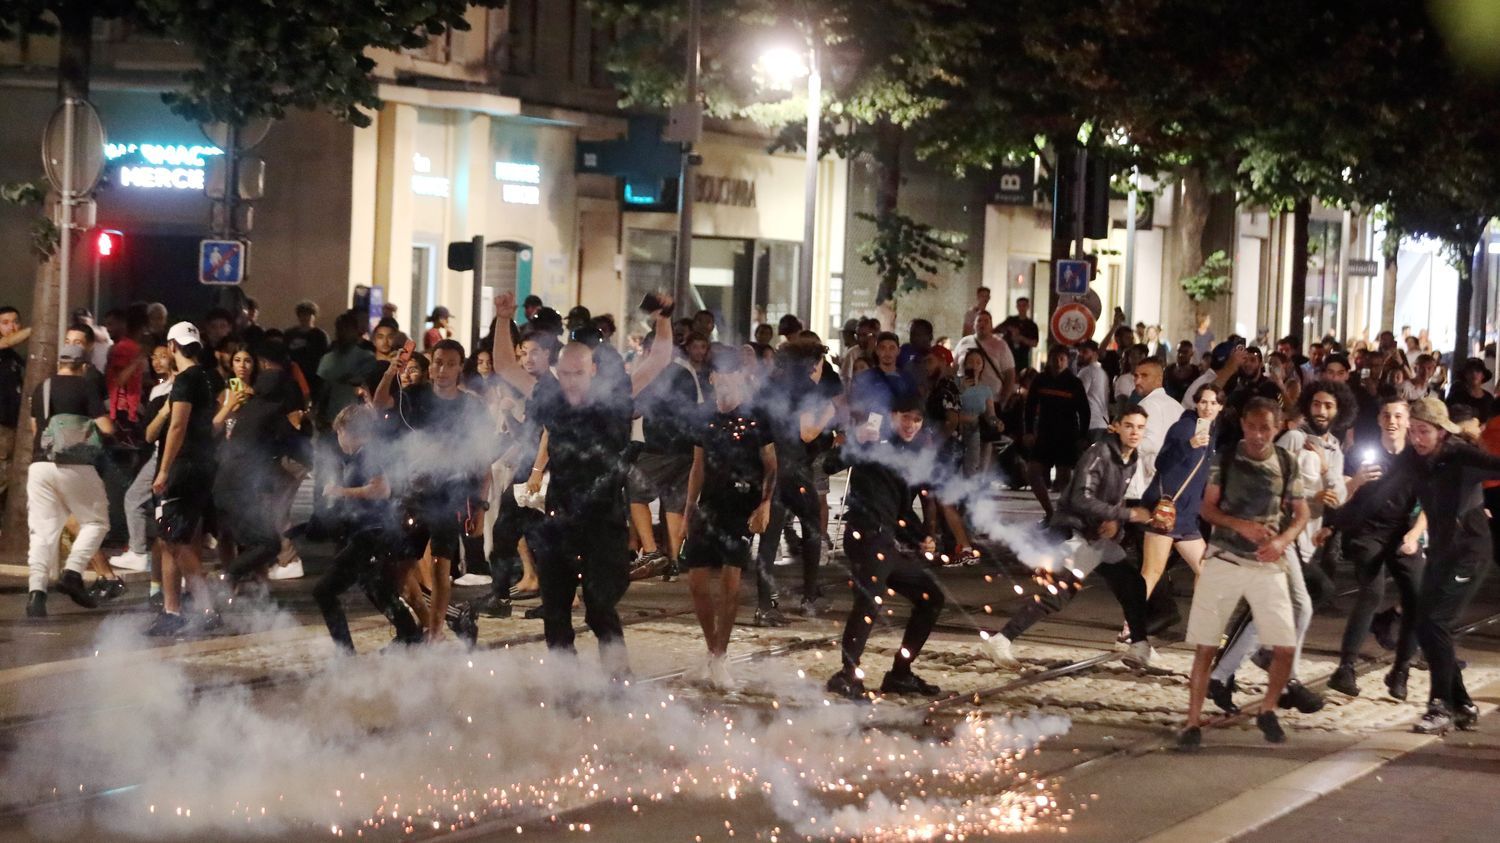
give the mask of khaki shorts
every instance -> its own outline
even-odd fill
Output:
[[[1285,559],[1279,564],[1239,565],[1216,556],[1217,549],[1210,545],[1194,593],[1187,626],[1186,641],[1197,646],[1219,647],[1230,618],[1241,598],[1249,604],[1262,645],[1272,647],[1296,647],[1297,638],[1286,572],[1283,566],[1290,563]]]

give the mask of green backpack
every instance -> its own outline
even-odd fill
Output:
[[[41,459],[62,465],[93,465],[105,454],[102,438],[93,420],[84,415],[68,413],[50,414],[50,390],[52,379],[48,378],[43,385],[43,416],[47,422],[40,436],[39,449]]]

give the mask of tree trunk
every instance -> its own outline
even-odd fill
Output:
[[[1394,319],[1395,305],[1398,283],[1398,263],[1401,233],[1388,222],[1382,245],[1382,251],[1385,264],[1379,331],[1394,331]]]
[[[1302,338],[1306,344],[1314,340],[1308,335],[1306,320],[1307,280],[1309,257],[1309,225],[1311,205],[1310,199],[1301,199],[1295,205],[1293,211],[1292,268],[1288,333]]]
[[[1173,216],[1172,233],[1172,248],[1175,255],[1175,281],[1172,285],[1171,295],[1174,300],[1187,303],[1179,309],[1174,324],[1168,326],[1171,337],[1192,338],[1196,330],[1198,318],[1206,306],[1190,299],[1182,288],[1181,279],[1196,273],[1204,264],[1203,241],[1210,210],[1210,196],[1201,170],[1193,166],[1180,172],[1180,200]],[[1219,333],[1224,333],[1221,325]]]
[[[901,127],[888,121],[881,121],[876,127],[876,149],[875,153],[876,177],[875,215],[882,220],[897,212],[901,180],[904,132]],[[876,297],[876,306],[889,306],[894,324],[894,298],[900,278],[892,271],[880,279]]]
[[[32,333],[28,341],[28,355],[23,384],[21,408],[8,471],[8,489],[3,517],[0,521],[0,558],[11,560],[24,559],[28,544],[26,482],[32,455],[31,416],[31,396],[39,384],[54,371],[58,344],[58,310],[61,267],[59,255],[55,251],[50,259],[38,267],[34,283],[31,316]],[[63,6],[58,12],[61,30],[58,64],[58,100],[69,98],[85,99],[88,95],[91,59],[92,17],[88,3],[74,3]],[[43,211],[51,217],[58,204],[55,195]],[[72,233],[64,227],[59,236],[70,237]]]
[[[1453,365],[1454,372],[1474,353],[1474,344],[1472,339],[1471,322],[1473,310],[1474,284],[1476,277],[1482,277],[1483,248],[1479,247],[1474,250],[1471,260],[1461,260],[1455,261],[1458,278],[1458,284]]]

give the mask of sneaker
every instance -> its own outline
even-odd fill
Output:
[[[1342,662],[1338,667],[1328,682],[1329,688],[1351,697],[1358,697],[1360,692],[1357,682],[1355,669],[1352,663]]]
[[[187,621],[179,614],[163,612],[156,616],[155,620],[147,629],[145,634],[152,637],[174,637],[183,631],[187,625]]]
[[[1471,703],[1459,706],[1453,715],[1453,723],[1456,728],[1462,731],[1471,731],[1476,728],[1479,717],[1479,711],[1476,705]]]
[[[1404,702],[1408,695],[1408,680],[1409,670],[1405,668],[1393,668],[1384,679],[1390,697]]]
[[[101,577],[93,582],[89,588],[89,593],[96,601],[101,603],[113,600],[124,594],[127,590],[126,585],[122,579]]]
[[[302,561],[299,557],[285,565],[274,565],[270,567],[267,576],[268,580],[290,580],[303,578],[305,575]]]
[[[543,618],[542,606],[535,606],[527,609],[523,614],[523,619],[532,620],[539,620]]]
[[[668,583],[677,581],[680,575],[680,567],[677,560],[670,560],[662,575],[662,582]]]
[[[474,612],[493,618],[511,618],[513,613],[513,602],[509,599],[500,597],[492,593],[470,603]]]
[[[726,655],[721,654],[710,658],[708,665],[708,673],[709,683],[718,690],[729,691],[735,688],[736,684],[728,668],[728,661]]]
[[[828,692],[852,701],[861,702],[868,701],[868,694],[862,680],[850,672],[841,670],[830,678],[824,687]]]
[[[940,687],[923,679],[911,671],[900,674],[892,672],[887,673],[882,682],[880,690],[882,694],[903,695],[917,695],[929,697],[939,696],[942,692]]]
[[[527,589],[523,590],[515,588],[510,589],[510,600],[524,600],[535,599],[539,597],[539,589]]]
[[[1240,709],[1233,700],[1233,694],[1237,689],[1237,683],[1232,675],[1227,683],[1216,679],[1210,679],[1208,686],[1207,695],[1225,714],[1234,715],[1240,713]]]
[[[999,666],[1009,668],[1018,668],[1022,665],[1012,652],[1012,642],[1002,634],[998,633],[982,640],[981,646],[984,653],[989,659]]]
[[[1202,746],[1202,738],[1201,727],[1188,727],[1179,734],[1176,746],[1177,750],[1183,752],[1196,752],[1200,750]]]
[[[1267,743],[1280,744],[1286,742],[1286,735],[1280,724],[1275,711],[1267,711],[1256,715],[1256,725],[1262,732]]]
[[[446,618],[450,630],[471,649],[477,645],[478,631],[477,618],[473,609],[468,603],[460,603],[449,607]]]
[[[773,606],[765,609],[757,609],[754,614],[752,624],[758,627],[785,627],[790,625],[790,621],[781,611],[778,607]]]
[[[68,596],[75,603],[83,608],[92,609],[97,608],[98,603],[90,594],[83,582],[81,573],[66,569],[60,576],[57,586],[58,591]]]
[[[202,633],[207,633],[219,631],[223,628],[224,622],[221,614],[216,610],[210,609],[196,618],[196,631]]]
[[[1325,701],[1323,697],[1296,680],[1290,680],[1278,700],[1278,707],[1286,709],[1294,709],[1305,714],[1315,713],[1324,707]]]
[[[109,560],[111,567],[118,570],[133,571],[144,571],[149,570],[151,560],[148,554],[128,550]]]
[[[1413,731],[1420,734],[1443,735],[1454,726],[1454,720],[1445,704],[1440,701],[1432,701],[1425,715],[1413,727]]]
[[[45,591],[31,591],[29,594],[25,613],[26,617],[32,619],[43,619],[48,616],[46,607],[47,595]]]
[[[492,583],[492,576],[470,573],[465,574],[453,580],[453,585],[461,587],[469,587],[489,585]]]
[[[1123,657],[1124,664],[1132,669],[1139,670],[1147,668],[1157,654],[1151,646],[1148,641],[1131,642],[1128,652]]]
[[[160,590],[155,593],[148,596],[148,607],[155,612],[161,612],[164,608],[164,594]]]
[[[669,561],[667,556],[659,550],[648,553],[642,553],[634,562],[631,567],[629,577],[631,581],[638,581],[655,577],[663,573]]]

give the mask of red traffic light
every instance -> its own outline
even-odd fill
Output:
[[[95,248],[96,256],[100,258],[111,258],[119,252],[123,242],[123,237],[120,231],[112,230],[102,230],[97,233],[95,241]]]

